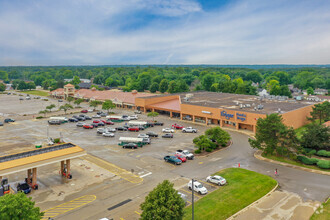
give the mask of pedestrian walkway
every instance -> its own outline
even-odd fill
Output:
[[[304,202],[299,195],[292,193],[284,191],[275,191],[268,196],[263,198],[259,201],[248,208],[244,211],[233,218],[233,219],[238,220],[254,219],[255,220],[263,219],[276,220],[280,219],[287,220],[309,220],[311,216],[320,204],[320,202],[314,201],[308,201]]]
[[[119,176],[124,179],[132,183],[139,183],[143,181],[143,179],[138,176],[133,174],[133,173],[126,170],[115,165],[100,158],[87,154],[89,155],[87,155],[83,157],[82,158],[91,162],[109,171],[114,174]]]
[[[48,210],[44,211],[44,215],[42,220],[46,220],[50,217],[51,218],[55,217],[59,215],[70,211],[78,208],[92,202],[96,199],[96,196],[94,195],[86,195],[81,197],[80,197],[71,201],[64,203]]]

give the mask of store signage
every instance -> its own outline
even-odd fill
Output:
[[[228,119],[234,118],[234,115],[233,114],[229,114],[225,111],[222,111],[221,114],[222,117],[223,115],[226,119],[230,120]]]
[[[202,113],[209,114],[213,114],[211,112],[207,111],[202,111]]]
[[[240,113],[236,113],[237,120],[241,120],[242,122],[246,120],[247,117],[246,114]]]

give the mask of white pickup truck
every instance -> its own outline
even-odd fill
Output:
[[[194,159],[194,154],[191,153],[187,150],[177,150],[176,153],[177,154],[181,155],[186,157],[187,159],[192,160]]]
[[[183,128],[182,131],[184,133],[197,133],[197,129],[195,129],[191,127],[185,127],[187,128]]]

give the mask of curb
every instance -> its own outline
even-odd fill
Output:
[[[278,186],[278,182],[276,181],[277,183],[275,187],[265,195],[252,203],[246,207],[237,212],[233,215],[226,219],[227,220],[231,220],[235,218],[239,215],[244,212],[248,209],[255,204],[259,203],[262,199],[268,196],[276,190]]]
[[[301,167],[299,166],[289,164],[282,162],[277,161],[263,157],[261,154],[262,151],[259,150],[254,153],[254,157],[260,160],[261,160],[277,164],[292,168],[301,170],[314,173],[325,175],[330,175],[330,172],[321,171],[308,168]]]

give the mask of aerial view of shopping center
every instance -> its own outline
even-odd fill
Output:
[[[0,111],[0,220],[24,219],[39,220],[123,220],[148,219],[185,220],[264,219],[317,220],[330,219],[330,66],[327,59],[330,55],[328,25],[329,2],[296,2],[214,1],[180,0],[176,1],[143,1],[114,1],[58,1],[51,3],[40,2],[0,1],[0,25],[4,31],[0,38]]]

